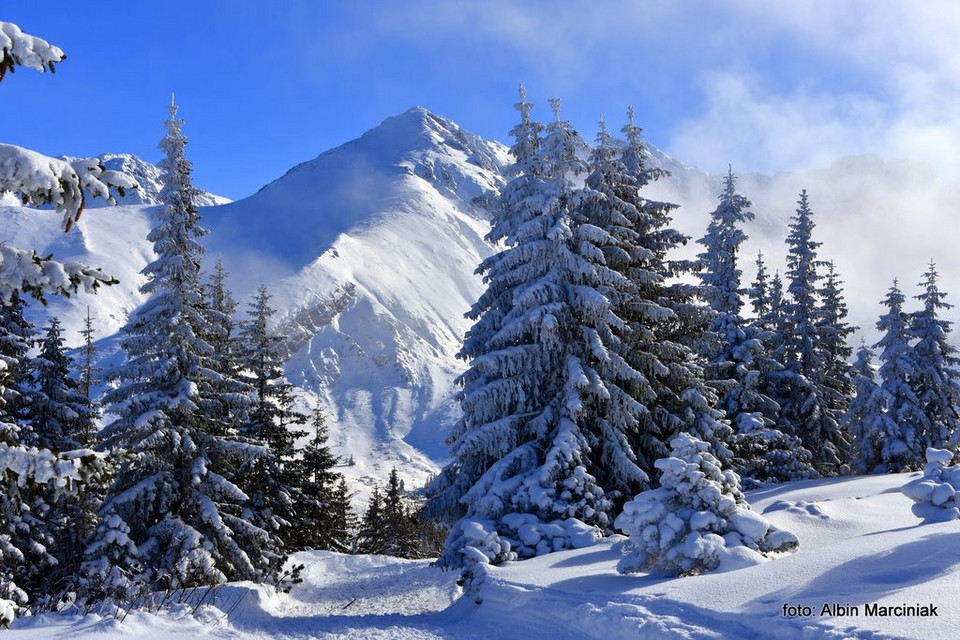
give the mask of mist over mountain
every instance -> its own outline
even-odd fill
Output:
[[[458,414],[455,379],[466,365],[455,356],[470,322],[464,316],[484,288],[474,268],[494,250],[484,239],[499,191],[506,182],[510,156],[504,144],[482,139],[449,120],[418,107],[388,119],[359,138],[298,165],[248,198],[229,203],[205,193],[200,200],[208,260],[222,256],[231,275],[229,282],[241,300],[265,283],[271,292],[278,330],[287,336],[287,377],[300,388],[303,408],[319,399],[332,411],[331,442],[343,458],[353,457],[357,464],[348,474],[371,481],[398,465],[405,477],[419,484],[448,456],[444,442]],[[784,238],[800,189],[807,188],[815,215],[821,258],[834,261],[845,284],[852,322],[866,329],[868,343],[879,309],[877,303],[896,276],[909,297],[931,258],[939,263],[944,291],[960,296],[960,254],[948,251],[939,230],[950,229],[960,190],[955,182],[942,183],[934,167],[870,157],[842,159],[816,172],[739,176],[739,191],[754,202],[755,221],[745,229],[750,238],[741,257],[745,285],[752,279],[755,253],[763,250],[770,271],[784,271]],[[48,212],[20,207],[3,200],[4,241],[101,267],[121,281],[95,295],[52,300],[48,309],[33,308],[35,321],[52,313],[63,319],[66,338],[74,343],[89,305],[106,356],[117,357],[112,336],[142,299],[140,270],[153,256],[147,239],[160,171],[137,157],[104,154],[104,164],[133,174],[143,187],[118,207],[93,209],[83,215],[76,232],[62,234]],[[720,190],[721,179],[650,148],[650,164],[672,174],[649,186],[647,197],[678,203],[674,224],[692,237],[682,251],[694,257]]]

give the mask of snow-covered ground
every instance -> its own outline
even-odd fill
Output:
[[[324,552],[298,554],[296,560],[305,564],[304,582],[285,595],[247,584],[228,585],[217,592],[214,606],[180,606],[161,614],[131,613],[121,625],[114,618],[62,614],[17,620],[9,638],[188,638],[465,638],[544,639],[729,638],[815,639],[820,638],[956,638],[960,623],[960,609],[955,604],[960,584],[960,521],[920,526],[900,488],[917,473],[799,482],[748,493],[753,508],[800,538],[801,548],[789,555],[757,564],[726,561],[716,573],[668,580],[616,574],[619,540],[494,568],[480,592],[481,604],[460,595],[455,573],[437,570],[428,563],[375,556],[347,556]],[[936,617],[868,615],[867,606],[927,605],[936,607]],[[811,616],[785,616],[784,605],[811,607]],[[821,614],[825,604],[841,615]]]

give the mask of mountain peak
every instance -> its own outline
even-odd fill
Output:
[[[270,248],[271,253],[284,256],[291,266],[299,268],[325,251],[338,236],[389,212],[396,213],[394,202],[407,198],[412,191],[427,189],[443,197],[466,203],[495,195],[504,182],[503,169],[509,162],[508,149],[501,144],[487,141],[423,107],[415,106],[402,113],[388,118],[359,137],[296,166],[246,199],[210,212],[225,223],[217,235],[225,242],[244,242]],[[217,226],[219,220],[208,220],[208,225]]]
[[[466,155],[468,161],[490,171],[499,172],[507,161],[507,148],[497,143],[491,143],[465,130],[456,123],[421,106],[414,106],[404,112],[386,119],[377,126],[369,130],[356,140],[346,145],[361,145],[367,152],[396,164],[428,151],[460,152]]]

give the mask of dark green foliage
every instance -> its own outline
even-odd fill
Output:
[[[29,403],[27,354],[35,339],[33,327],[23,316],[27,301],[14,291],[8,304],[0,300],[0,376],[2,380],[0,387],[0,424],[3,430],[2,438],[9,443],[32,444],[32,436],[25,427],[27,407]]]
[[[332,454],[329,446],[325,412],[318,403],[312,414],[310,425],[314,433],[302,451],[302,457],[291,464],[292,497],[293,501],[291,524],[287,537],[287,546],[292,550],[326,549],[341,552],[349,552],[352,548],[351,534],[355,526],[345,479],[333,470],[340,460]]]
[[[45,329],[44,336],[40,342],[40,353],[29,361],[29,382],[31,390],[30,396],[29,417],[36,446],[58,452],[80,448],[93,430],[93,414],[89,397],[81,392],[77,380],[70,377],[73,369],[72,359],[65,354],[59,320],[54,317]]]
[[[88,429],[77,433],[77,439],[80,445],[84,447],[91,446],[95,437],[95,424],[100,416],[100,409],[93,396],[93,387],[99,382],[98,377],[100,370],[95,364],[97,350],[93,340],[94,332],[93,323],[88,306],[83,330],[78,331],[83,338],[77,378],[77,391],[85,397],[90,411],[90,420],[88,424]]]
[[[446,535],[445,529],[436,523],[424,520],[419,512],[412,509],[406,498],[403,484],[395,467],[390,474],[386,491],[382,494],[379,487],[375,488],[362,522],[357,547],[358,552],[390,555],[398,557],[413,558],[434,557],[439,553]]]

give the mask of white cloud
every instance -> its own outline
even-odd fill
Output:
[[[960,60],[960,8],[953,3],[858,2],[846,3],[810,2],[784,3],[736,2],[733,22],[758,40],[779,36],[793,56],[822,60],[819,70],[808,60],[805,77],[789,78],[778,76],[781,66],[790,66],[790,61],[767,61],[757,55],[748,56],[747,70],[711,67],[707,61],[699,78],[704,107],[674,126],[670,151],[694,163],[711,169],[731,161],[752,170],[771,171],[822,166],[832,158],[864,153],[921,160],[939,167],[950,177],[960,174],[960,160],[956,151],[960,138]]]
[[[821,167],[839,156],[881,151],[876,141],[883,136],[887,115],[883,104],[867,96],[854,94],[837,95],[800,87],[788,94],[775,94],[763,87],[757,78],[728,70],[705,72],[700,85],[706,98],[706,108],[691,118],[677,123],[669,146],[672,154],[695,166],[716,171],[731,163],[742,170],[772,172]]]

